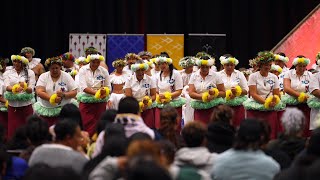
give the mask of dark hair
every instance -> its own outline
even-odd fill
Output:
[[[36,164],[28,169],[26,172],[24,177],[23,180],[44,180],[42,179],[51,180],[68,180],[72,179],[81,180],[82,178],[79,174],[74,171],[71,167],[51,167],[45,164]]]
[[[282,52],[277,52],[279,53],[275,53],[280,55],[286,57],[286,54]]]
[[[168,162],[168,165],[172,164],[174,161],[176,149],[175,145],[170,141],[166,140],[161,140],[157,142],[160,148],[160,150],[161,154],[165,156]]]
[[[121,99],[118,106],[118,114],[126,114],[124,113],[138,114],[139,112],[139,104],[137,100],[133,97],[124,97],[126,98]]]
[[[152,139],[148,134],[140,132],[139,132],[132,134],[129,138],[129,144],[135,141],[149,140],[153,140]]]
[[[170,76],[169,76],[171,80],[172,76],[174,67],[173,64],[169,64],[169,66]],[[162,70],[160,73],[160,80],[162,80],[162,76],[161,76],[163,72]]]
[[[83,129],[82,120],[81,114],[79,108],[75,105],[71,103],[67,104],[65,104],[62,108],[60,112],[59,119],[60,120],[66,119],[70,119],[76,121],[80,127],[82,129]]]
[[[166,139],[170,141],[177,147],[179,146],[177,141],[176,134],[176,128],[178,113],[176,109],[172,107],[169,106],[162,109],[161,108],[160,117],[160,124],[159,133]]]
[[[65,140],[68,136],[71,137],[73,137],[74,136],[76,132],[76,128],[80,125],[73,120],[69,119],[65,119],[57,122],[54,128],[54,131],[56,135],[56,141],[61,141]]]
[[[308,145],[306,149],[307,149],[307,154],[315,156],[320,157],[320,128],[316,128],[318,129],[313,130],[311,137],[310,137]]]
[[[159,56],[166,57],[166,58],[170,58],[169,54],[166,52],[161,52]]]
[[[112,123],[113,123],[115,118],[117,114],[117,110],[113,109],[110,109],[106,110],[106,111],[102,113],[100,120],[97,125],[97,132],[98,134],[105,129],[107,124]]]
[[[0,124],[0,144],[3,144],[5,140],[6,129],[4,128],[2,124]]]
[[[220,105],[216,107],[213,111],[211,115],[210,122],[221,121],[226,122],[230,124],[233,117],[234,111],[233,113],[233,109],[226,105]]]
[[[31,115],[33,116],[28,117],[26,127],[25,125],[26,131],[26,135],[32,145],[37,146],[38,146],[48,141],[50,136],[48,129],[48,123],[36,115]]]
[[[207,131],[203,124],[202,124],[199,122],[191,122],[187,124],[186,125],[182,130],[182,136],[184,140],[187,147],[200,147],[203,143],[205,139],[206,135],[206,131]]]
[[[11,150],[20,149],[26,149],[29,145],[29,143],[26,134],[25,126],[21,126],[15,130],[14,134],[11,139],[8,143],[7,145],[7,149]]]

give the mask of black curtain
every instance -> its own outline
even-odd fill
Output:
[[[193,33],[227,34],[227,52],[237,57],[240,61],[240,66],[248,65],[248,59],[254,57],[258,51],[271,49],[275,45],[315,7],[319,4],[320,0],[310,0],[306,1],[298,0],[182,0],[64,0],[11,0],[1,2],[1,28],[0,57],[8,57],[12,54],[19,54],[21,47],[30,46],[36,50],[36,56],[43,59],[61,54],[68,51],[68,38],[69,33],[171,33],[180,33],[184,34]]]

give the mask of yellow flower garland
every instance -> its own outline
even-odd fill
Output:
[[[170,92],[166,91],[168,92],[163,93],[163,94],[165,98],[166,99],[160,99],[160,97],[158,94],[156,97],[156,101],[158,104],[167,103],[171,101],[172,100],[172,96]]]
[[[301,92],[299,96],[298,97],[298,102],[302,103],[303,102],[304,102],[307,97],[306,94],[307,93]]]
[[[56,101],[55,103],[57,97],[58,97],[56,93],[52,95],[51,96],[49,100],[50,104],[52,105],[56,105]]]
[[[202,93],[202,101],[204,102],[208,102],[208,98],[210,94],[209,93],[207,90],[206,92]]]
[[[24,84],[23,90],[26,91],[28,87],[27,83],[25,81]]]
[[[278,95],[273,95],[275,96],[270,96],[266,99],[264,105],[266,109],[270,109],[270,104],[273,100],[274,97],[276,98],[275,106],[276,105],[280,103],[280,99]]]
[[[238,85],[236,87],[235,85],[236,94],[237,98],[239,96],[241,96],[242,92],[242,88]]]
[[[97,99],[101,99],[101,89],[99,89],[95,94],[95,98]],[[106,92],[106,96],[109,96],[110,92],[110,89],[107,87],[103,87]]]
[[[229,89],[230,90],[226,90],[226,96],[225,98],[228,102],[230,100],[232,95],[233,95],[232,91]]]
[[[219,90],[216,88],[215,88],[210,89],[214,92],[213,96],[214,96],[215,99],[219,94]]]
[[[15,84],[12,88],[12,92],[13,94],[17,94],[18,93],[18,89],[20,86],[20,84]]]

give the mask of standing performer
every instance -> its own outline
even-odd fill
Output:
[[[46,71],[41,63],[41,59],[39,58],[33,58],[34,55],[35,57],[35,50],[33,48],[29,47],[25,47],[23,48],[22,48],[20,53],[26,58],[27,58],[29,62],[28,67],[34,72],[36,80],[37,80],[40,75]]]
[[[267,51],[259,52],[257,57],[255,61],[256,61],[260,70],[250,75],[248,83],[250,95],[251,97],[242,104],[246,110],[248,118],[260,118],[268,122],[271,128],[271,138],[276,138],[277,134],[280,130],[280,117],[278,117],[277,111],[281,111],[284,110],[285,106],[280,100],[279,81],[277,76],[269,72],[271,68],[272,62],[274,61],[274,57],[273,53]]]
[[[288,63],[289,59],[285,54],[280,52],[281,53],[274,54],[275,58],[275,65],[279,65],[282,69],[283,74],[284,73],[290,70],[289,69],[288,67],[287,69],[286,63]]]
[[[142,62],[144,61],[139,60],[136,64],[131,65],[131,68],[133,72],[135,72],[127,81],[124,87],[126,96],[130,96],[136,98],[139,102],[141,116],[147,126],[151,128],[155,128],[154,113],[152,105],[154,103],[152,103],[156,98],[156,85],[152,78],[146,74],[145,75],[145,71],[149,68],[147,63]]]
[[[288,106],[292,106],[296,107],[301,110],[304,114],[306,122],[305,123],[304,134],[302,134],[306,137],[309,137],[310,135],[309,127],[310,123],[310,109],[306,103],[310,95],[309,92],[309,84],[311,79],[312,73],[306,70],[306,68],[310,62],[311,61],[303,56],[297,56],[293,61],[293,65],[295,68],[290,70],[285,73],[284,78],[284,90],[286,94],[282,97],[282,101]]]
[[[108,71],[104,68],[100,66],[100,62],[104,61],[104,57],[98,54],[91,54],[93,55],[88,55],[87,59],[90,63],[82,67],[79,72],[79,82],[80,92],[77,96],[78,101],[80,102],[79,107],[81,113],[83,124],[84,130],[88,132],[92,136],[95,131],[97,122],[100,118],[101,114],[106,110],[106,106],[109,96],[111,86],[110,84]]]
[[[215,106],[219,105],[224,103],[225,90],[222,79],[219,74],[210,69],[214,63],[214,59],[207,56],[203,56],[195,62],[199,68],[198,72],[193,73],[190,79],[189,84],[189,96],[194,99],[191,102],[191,107],[195,109],[194,112],[194,120],[199,121],[207,125]]]
[[[62,61],[60,57],[54,57],[46,59],[45,66],[49,68],[49,72],[43,73],[39,78],[36,85],[36,91],[38,98],[39,96],[39,101],[34,104],[34,109],[37,114],[43,119],[48,122],[49,127],[57,122],[62,106],[66,104],[71,103],[71,99],[75,97],[77,93],[77,88],[74,81],[71,76],[67,73],[61,70],[62,65]]]
[[[8,70],[3,74],[4,78],[4,84],[6,88],[5,97],[8,101],[8,137],[11,138],[17,128],[25,124],[28,116],[33,114],[32,101],[34,97],[33,91],[35,84],[35,75],[33,71],[28,68],[29,61],[23,56],[15,55],[11,55],[11,59],[13,63],[13,69]]]
[[[234,127],[238,127],[243,119],[245,118],[245,110],[242,104],[247,98],[248,88],[248,84],[246,79],[243,73],[237,70],[235,70],[235,66],[240,62],[237,59],[231,56],[230,56],[225,55],[220,57],[220,62],[224,69],[223,70],[219,72],[219,74],[224,83],[224,86],[226,91],[226,95],[225,99],[226,101],[226,105],[228,105],[233,109],[234,113],[232,121],[233,123]]]

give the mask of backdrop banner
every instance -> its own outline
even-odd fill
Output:
[[[84,49],[85,51],[85,48],[92,46],[96,48],[105,58],[106,54],[106,34],[80,34],[73,33],[69,34],[69,52],[70,52],[77,58],[81,56],[85,56]]]

